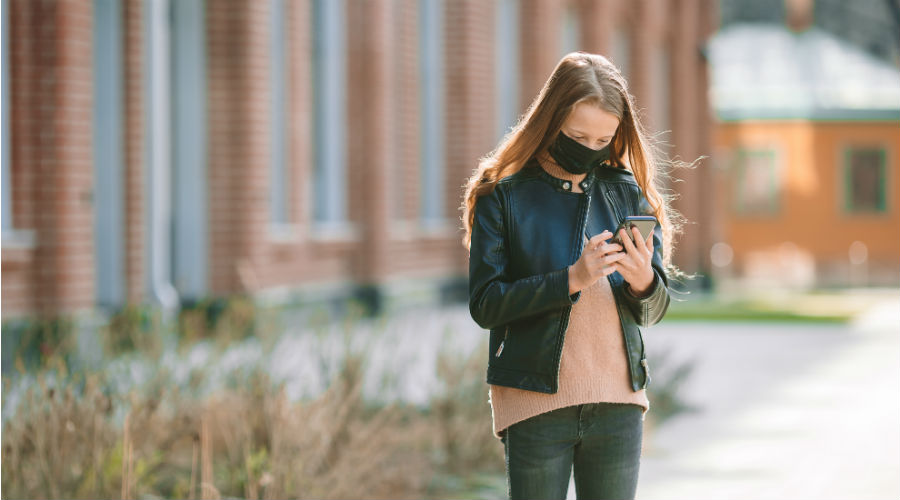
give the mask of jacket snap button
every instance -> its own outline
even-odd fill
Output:
[[[568,190],[571,186],[570,182],[567,181],[563,183],[563,187]]]
[[[586,190],[587,188],[587,184],[588,183],[584,182],[580,184],[583,190]]]

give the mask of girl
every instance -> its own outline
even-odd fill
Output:
[[[572,469],[578,498],[633,498],[636,492],[644,416],[649,407],[645,389],[651,378],[640,328],[660,322],[669,304],[668,277],[683,274],[671,264],[672,240],[678,229],[678,217],[656,185],[659,176],[649,143],[622,75],[610,61],[599,55],[575,52],[563,57],[521,120],[483,160],[468,182],[463,207],[464,243],[469,252],[469,308],[475,323],[491,331],[487,372],[494,433],[504,444],[509,498],[565,498]],[[636,227],[612,232],[628,215],[653,215],[658,222],[653,231],[643,235]]]

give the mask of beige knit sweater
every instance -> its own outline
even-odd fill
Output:
[[[629,403],[643,406],[643,417],[650,408],[645,388],[634,392],[631,387],[623,333],[611,288],[607,278],[603,277],[582,291],[580,298],[572,307],[561,355],[558,392],[551,394],[491,384],[489,388],[489,395],[492,412],[494,434],[499,440],[501,431],[513,424],[539,414],[567,406],[597,402]],[[573,176],[562,170],[546,168],[548,172],[558,177],[573,180],[576,186],[583,176]]]

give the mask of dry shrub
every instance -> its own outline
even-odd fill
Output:
[[[246,384],[199,402],[181,394],[177,387],[168,385],[162,373],[142,393],[105,397],[101,374],[90,375],[80,392],[76,381],[69,378],[61,390],[46,387],[28,392],[14,417],[4,425],[2,475],[5,496],[15,498],[135,498],[152,495],[174,498],[410,498],[422,498],[432,475],[428,441],[429,421],[418,417],[415,409],[397,405],[370,407],[361,399],[362,358],[350,355],[325,393],[309,401],[289,403],[282,387],[274,389],[262,369],[254,371]],[[115,424],[116,409],[125,412],[123,423]]]
[[[48,387],[43,376],[38,376],[38,386],[27,391],[15,417],[5,424],[3,430],[2,477],[5,498],[46,498],[118,496],[119,478],[106,474],[110,467],[115,467],[113,454],[117,440],[117,432],[108,418],[112,410],[112,401],[99,389],[97,377],[87,376],[81,392],[74,383],[61,388]]]
[[[39,386],[25,394],[14,416],[3,425],[2,480],[6,498],[134,498],[154,496],[169,498],[420,498],[434,493],[436,472],[464,477],[474,472],[504,472],[503,446],[491,434],[491,418],[484,379],[483,346],[464,358],[445,348],[439,354],[437,370],[445,388],[425,411],[399,403],[374,405],[361,396],[370,337],[358,348],[349,347],[355,324],[345,317],[344,349],[337,364],[324,351],[318,361],[331,384],[316,398],[293,403],[288,400],[283,386],[274,386],[262,365],[249,370],[249,375],[208,398],[198,401],[191,391],[207,375],[199,371],[187,386],[181,389],[163,369],[138,389],[122,395],[104,373],[69,374],[62,358],[55,355],[59,384],[48,389],[41,374]],[[115,328],[123,339],[111,353],[131,350],[157,357],[159,344],[147,341],[147,335],[158,331],[158,325],[137,309],[121,315]],[[260,317],[237,308],[234,316],[241,319],[237,339]]]
[[[82,388],[76,377],[65,381],[60,388],[49,388],[41,381],[39,390],[33,387],[27,392],[14,417],[4,424],[2,476],[6,496],[16,498],[135,498],[145,493],[182,497],[188,493],[187,477],[191,470],[190,453],[198,438],[199,404],[180,396],[178,389],[166,387],[160,374],[145,394],[110,395],[102,373],[87,374]],[[116,423],[116,411],[126,411],[123,424]]]
[[[438,376],[443,383],[444,389],[440,394],[432,399],[430,404],[442,453],[442,467],[457,474],[469,471],[504,471],[505,461],[502,443],[493,436],[491,411],[488,399],[488,387],[484,380],[485,366],[483,355],[487,350],[487,344],[475,349],[467,356],[462,356],[452,350],[442,349],[439,353],[437,363]]]
[[[220,438],[213,445],[227,463],[226,470],[234,471],[244,485],[241,495],[248,498],[419,498],[431,475],[426,448],[421,445],[426,427],[409,419],[413,410],[399,405],[368,409],[361,397],[362,359],[350,356],[346,361],[340,375],[320,397],[307,402],[289,403],[283,389],[252,394],[230,393],[209,402],[207,409],[215,435]]]

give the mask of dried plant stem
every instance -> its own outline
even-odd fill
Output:
[[[204,500],[210,500],[219,498],[218,492],[215,487],[213,481],[212,446],[208,419],[208,415],[204,412],[201,418],[201,498]]]
[[[258,494],[257,487],[251,466],[251,457],[249,451],[249,446],[248,441],[244,441],[244,461],[247,478],[245,485],[245,498],[257,500],[258,498]]]
[[[122,496],[123,500],[127,500],[132,498],[131,491],[133,468],[133,455],[132,450],[133,446],[131,438],[130,427],[130,422],[131,412],[129,411],[124,420],[122,459]]]
[[[199,456],[199,451],[198,440],[194,439],[192,444],[193,452],[192,450],[191,471],[191,475],[189,491],[189,495],[188,495],[191,500],[194,500],[195,496],[195,492],[197,481],[197,471]]]

